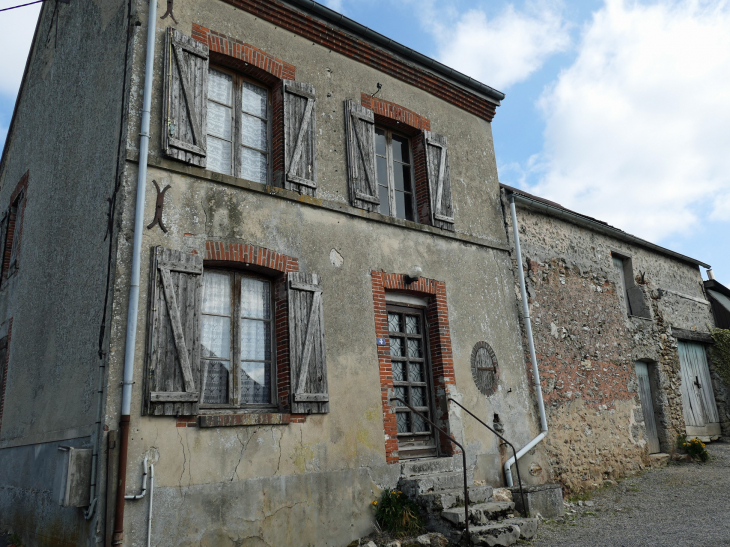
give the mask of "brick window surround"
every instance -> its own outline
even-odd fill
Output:
[[[6,390],[8,373],[8,367],[10,351],[10,345],[12,334],[13,318],[9,318],[9,322],[7,335],[0,340],[0,356],[2,357],[0,360],[0,370],[2,370],[0,385],[0,431],[2,428],[2,424]]]
[[[27,189],[30,172],[26,171],[17,184],[10,197],[10,206],[8,213],[10,216],[7,221],[7,229],[5,235],[5,245],[4,254],[2,258],[2,279],[0,279],[0,283],[17,272],[22,239],[22,231],[24,214],[27,201]],[[12,271],[10,271],[13,241],[16,235],[17,230],[17,246],[15,258],[15,263]]]
[[[387,397],[393,390],[392,371],[385,294],[389,291],[412,294],[426,299],[428,303],[425,313],[427,321],[433,385],[436,397],[435,422],[448,433],[448,406],[446,400],[446,387],[455,384],[445,282],[422,278],[412,283],[406,283],[405,275],[386,273],[382,271],[371,271],[376,337],[386,339],[387,345],[377,347],[385,436],[386,463],[399,463],[396,416]],[[456,454],[459,450],[441,434],[439,434],[440,453],[446,455]]]
[[[269,276],[272,280],[274,296],[274,324],[276,340],[276,388],[279,412],[255,413],[242,411],[238,413],[212,414],[208,412],[198,417],[188,416],[177,417],[177,427],[211,427],[257,425],[273,425],[305,422],[306,415],[290,414],[290,397],[289,326],[286,274],[299,271],[298,259],[266,248],[240,243],[229,243],[218,241],[207,241],[203,266],[236,269],[245,269]]]
[[[295,80],[296,69],[294,65],[274,57],[255,47],[234,38],[194,23],[192,27],[192,38],[208,46],[211,64],[229,68],[241,74],[249,76],[269,86],[271,90],[272,110],[272,133],[271,137],[272,155],[272,172],[274,186],[283,187],[284,161],[284,133],[283,80]]]
[[[361,105],[373,111],[376,125],[387,127],[410,137],[413,157],[414,187],[414,192],[416,203],[416,222],[427,225],[431,223],[429,190],[423,131],[430,131],[431,124],[429,119],[399,105],[370,95],[365,93],[361,93]]]

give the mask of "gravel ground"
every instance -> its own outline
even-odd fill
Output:
[[[696,547],[730,546],[730,444],[715,443],[706,445],[712,459],[705,463],[670,463],[667,467],[647,471],[595,492],[587,505],[575,503],[567,507],[565,518],[541,522],[538,534],[528,545],[536,547],[636,547],[640,546],[673,547],[691,546]]]

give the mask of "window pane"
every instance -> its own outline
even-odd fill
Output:
[[[395,193],[395,206],[396,204],[395,217],[405,219],[408,217],[408,211],[406,207],[406,198],[409,196],[397,190]]]
[[[257,320],[241,320],[240,330],[241,332],[241,360],[269,360],[271,351],[269,322]]]
[[[392,145],[393,157],[394,161],[410,164],[409,143],[407,138],[401,137],[393,134],[392,141]]]
[[[202,314],[202,333],[201,337],[202,349],[202,355],[204,358],[213,357],[228,359],[230,354],[230,318]]]
[[[386,150],[385,133],[383,129],[375,128],[376,154],[380,156],[386,156]]]
[[[213,102],[208,101],[208,108],[207,118],[208,122],[208,134],[214,135],[230,141],[232,137],[231,126],[231,117],[232,109]]]
[[[210,69],[208,80],[208,98],[228,105],[232,105],[232,77],[228,74]]]
[[[403,332],[402,327],[401,319],[401,315],[396,313],[389,313],[388,316],[389,332]]]
[[[419,339],[407,339],[408,353],[408,357],[421,358],[423,357],[422,353],[421,340]]]
[[[253,117],[246,114],[242,114],[242,144],[265,151],[268,150],[267,137],[267,122],[258,118]]]
[[[242,84],[242,111],[250,113],[263,118],[267,118],[267,107],[268,91],[264,88],[245,81]]]
[[[399,191],[412,192],[411,183],[411,173],[410,166],[398,163],[394,163],[394,184],[395,190]]]
[[[385,158],[378,156],[376,157],[377,175],[377,180],[380,185],[387,187],[388,182],[387,179],[387,163]]]
[[[408,403],[408,400],[406,394],[406,387],[394,387],[393,396],[399,398],[400,400],[396,402],[396,406],[404,406],[401,401]]]
[[[270,291],[270,282],[261,280],[243,277],[241,280],[241,300],[240,304],[242,317],[249,317],[265,319],[270,319],[270,306],[271,302]]]
[[[228,396],[229,362],[204,360],[203,362],[205,381],[205,385],[202,402],[205,404],[224,404],[228,403]]]
[[[397,433],[407,433],[411,431],[410,420],[410,413],[406,412],[398,413],[396,414],[397,418]]]
[[[416,414],[413,414],[413,432],[428,432],[428,427],[427,423],[424,418]]]
[[[266,404],[271,402],[271,368],[269,363],[263,363],[241,362],[241,403],[246,404]]]
[[[267,158],[266,154],[247,148],[241,147],[241,172],[240,176],[245,179],[264,184],[267,184]]]
[[[409,193],[404,194],[405,210],[405,220],[415,221],[414,215],[413,206],[413,194]]]
[[[389,199],[387,187],[378,185],[380,202],[379,213],[386,215],[390,215]]]
[[[411,334],[420,334],[419,316],[410,315],[406,315],[406,333]]]
[[[399,338],[390,338],[390,356],[401,357],[404,355],[403,340]]]
[[[423,370],[423,365],[420,363],[409,363],[409,367],[410,381],[413,382],[425,382],[425,376]]]
[[[231,291],[229,275],[212,272],[205,272],[203,280],[204,284],[202,308],[202,313],[210,313],[220,315],[230,315]]]
[[[207,169],[217,172],[229,175],[231,174],[231,143],[208,135],[207,142]]]
[[[406,381],[405,370],[405,363],[401,362],[392,362],[392,373],[393,381],[397,382],[401,382]]]
[[[411,395],[412,399],[410,404],[415,407],[423,407],[427,406],[425,388],[421,387],[411,387]]]

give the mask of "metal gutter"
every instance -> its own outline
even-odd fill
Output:
[[[397,42],[343,15],[312,0],[285,0],[285,3],[291,4],[297,7],[349,31],[356,35],[391,51],[402,57],[425,67],[440,75],[484,96],[489,100],[497,104],[505,98],[505,94],[412,49]]]
[[[530,198],[522,194],[505,189],[509,196],[514,196],[515,201],[532,209],[566,221],[615,238],[630,243],[646,248],[686,263],[710,269],[710,265],[682,254],[670,250],[627,233],[621,230],[594,220],[566,209],[558,208]]]

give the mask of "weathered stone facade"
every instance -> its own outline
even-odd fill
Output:
[[[554,479],[574,491],[597,486],[604,480],[636,471],[648,463],[646,434],[634,363],[639,360],[649,363],[658,436],[662,452],[672,451],[677,435],[684,432],[679,356],[671,327],[707,332],[712,322],[709,306],[702,303],[704,297],[698,267],[556,216],[544,207],[540,210],[518,201],[517,214],[534,338],[550,431],[545,440]],[[647,318],[628,315],[625,295],[619,274],[612,262],[612,251],[632,258],[636,284],[641,290],[649,312]],[[508,234],[513,235],[506,192],[503,201]]]

